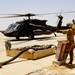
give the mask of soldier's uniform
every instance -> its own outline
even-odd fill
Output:
[[[67,24],[69,29],[65,31],[62,31],[63,34],[66,34],[66,38],[69,43],[67,45],[66,49],[64,53],[64,57],[62,58],[66,59],[69,53],[70,57],[70,62],[68,63],[72,64],[73,60],[73,56],[74,56],[73,52],[74,48],[74,39],[75,31],[72,27],[72,24],[70,23],[68,24]]]
[[[11,48],[11,43],[9,41],[5,41],[5,46],[6,50],[10,50]]]

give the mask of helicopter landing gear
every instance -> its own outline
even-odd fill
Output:
[[[34,38],[34,35],[30,35],[29,38],[31,40],[35,39]]]
[[[55,38],[57,36],[55,32],[54,31]]]
[[[20,37],[18,36],[16,36],[16,38],[18,41]]]

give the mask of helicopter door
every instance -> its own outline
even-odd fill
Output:
[[[19,30],[19,34],[20,36],[24,36],[25,33],[25,29],[24,25],[20,25]]]

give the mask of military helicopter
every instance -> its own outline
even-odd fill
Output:
[[[68,27],[63,27],[61,28],[62,23],[62,19],[63,19],[62,15],[59,15],[58,17],[59,21],[57,25],[57,27],[56,27],[49,25],[46,24],[47,20],[31,19],[30,17],[32,16],[36,16],[36,14],[33,14],[30,13],[26,14],[9,14],[13,16],[0,17],[1,18],[6,18],[19,17],[23,17],[24,16],[29,18],[27,19],[25,19],[21,21],[17,21],[16,23],[10,24],[6,30],[2,31],[1,31],[5,36],[10,37],[16,37],[17,41],[18,39],[19,41],[20,37],[24,37],[25,36],[29,37],[29,39],[34,39],[34,35],[39,35],[46,34],[50,34],[54,33],[55,37],[56,36],[55,32],[59,29],[65,29]]]

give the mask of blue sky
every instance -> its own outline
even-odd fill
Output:
[[[24,13],[22,14],[30,13],[39,14],[48,13],[57,12],[61,12],[62,9],[62,12],[67,11],[75,11],[75,0],[0,0],[0,14],[16,14],[20,13],[18,14],[22,13],[20,14]],[[8,25],[12,23],[23,19],[24,18],[11,18],[3,19],[5,18],[0,18],[0,30],[5,29],[9,26]],[[60,13],[58,14],[50,15],[46,15],[33,17],[33,18],[44,19],[48,20],[47,23],[48,24],[55,26],[56,26],[57,22],[57,15],[61,14]],[[72,19],[75,19],[75,13],[72,13],[68,14],[62,14],[64,18],[63,19],[63,25],[67,25],[65,24],[72,21]]]

